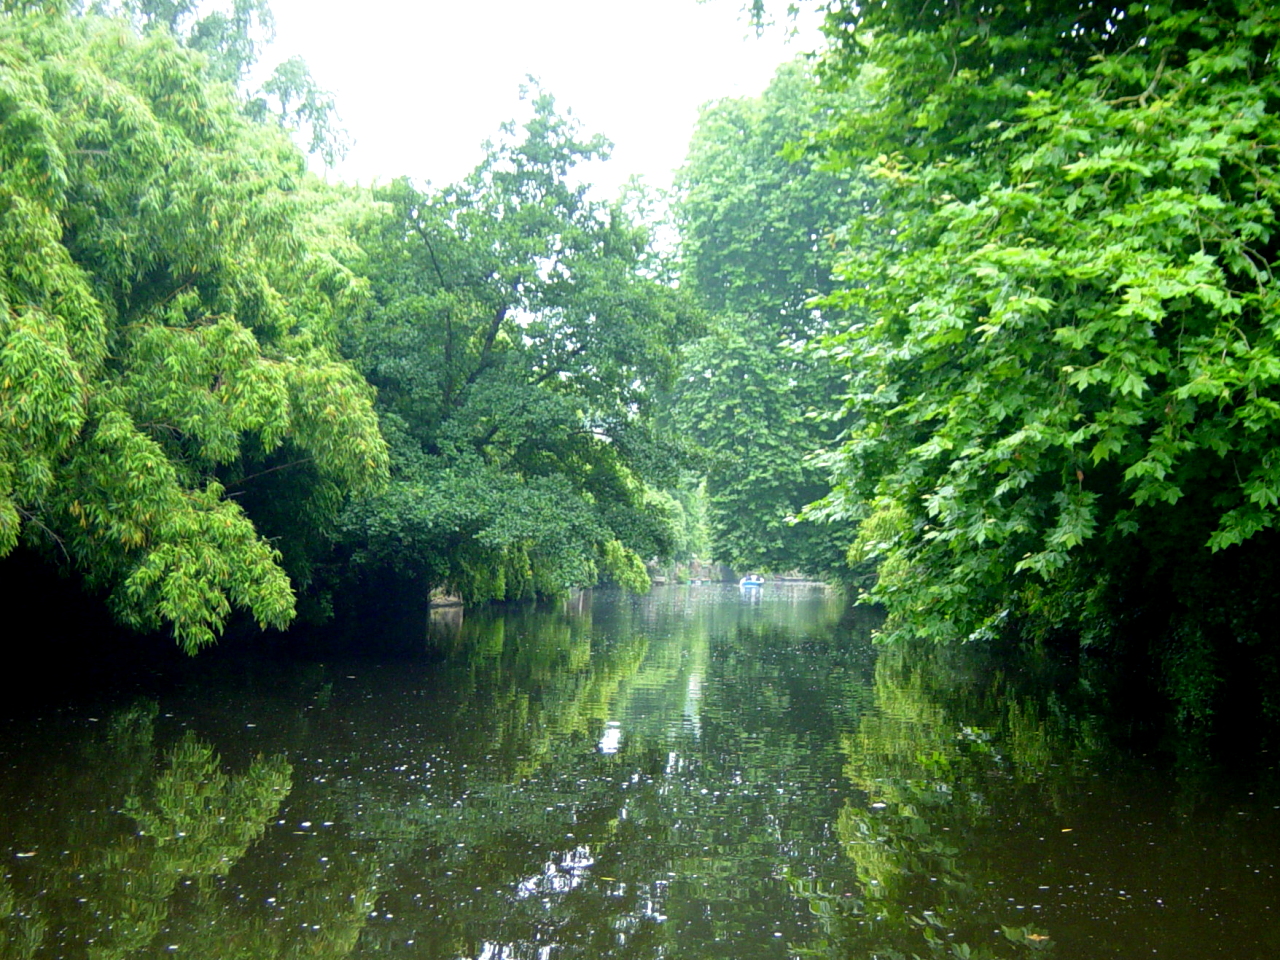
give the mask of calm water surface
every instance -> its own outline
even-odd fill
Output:
[[[957,651],[875,652],[836,598],[812,587],[773,587],[745,596],[735,586],[663,587],[644,599],[597,593],[552,610],[438,615],[414,656],[312,663],[218,660],[186,680],[157,681],[141,696],[114,697],[0,724],[0,959],[25,958],[463,958],[946,958],[1280,958],[1280,794],[1273,768],[1243,779],[1110,751],[1105,725],[1058,694],[1032,693],[1019,675]]]

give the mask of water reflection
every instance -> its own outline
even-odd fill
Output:
[[[96,958],[130,957],[145,951],[168,924],[176,905],[188,902],[202,910],[214,907],[214,880],[225,876],[261,836],[289,792],[292,771],[282,756],[256,758],[243,774],[226,774],[213,747],[188,731],[157,758],[155,727],[157,707],[153,702],[120,710],[81,741],[75,754],[48,758],[32,796],[27,817],[6,817],[4,837],[15,859],[0,891],[0,909],[7,937],[2,957],[85,955]]]
[[[768,587],[746,599],[736,587],[670,587],[644,599],[588,594],[570,606],[436,616],[422,658],[301,665],[257,662],[217,671],[96,719],[70,712],[39,724],[9,723],[0,745],[0,837],[10,860],[0,884],[0,958],[197,956],[227,958],[403,956],[417,958],[946,958],[1265,957],[1280,955],[1274,921],[1280,824],[1264,783],[1235,787],[1207,778],[1177,785],[1150,763],[1110,752],[1100,723],[1062,688],[1031,689],[1018,665],[951,649],[872,651],[866,622],[846,615],[838,598],[814,588]]]
[[[1054,693],[1022,694],[997,663],[973,651],[922,647],[884,651],[876,666],[873,707],[842,744],[847,782],[858,791],[840,811],[835,829],[857,873],[862,895],[829,914],[835,937],[864,942],[875,956],[988,957],[1271,957],[1280,945],[1272,924],[1276,900],[1277,808],[1225,783],[1195,811],[1169,771],[1107,750],[1097,716],[1069,710]],[[1229,891],[1231,906],[1222,910],[1215,895]]]

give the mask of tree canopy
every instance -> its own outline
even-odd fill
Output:
[[[875,596],[890,607],[890,634],[920,633],[938,639],[977,637],[1015,621],[1023,631],[1134,645],[1133,623],[1146,623],[1172,692],[1189,715],[1207,714],[1215,688],[1243,649],[1256,667],[1273,601],[1255,580],[1275,563],[1280,480],[1276,448],[1280,395],[1274,284],[1278,81],[1273,54],[1280,24],[1273,5],[1255,0],[1150,3],[1121,8],[1043,1],[1008,7],[890,3],[829,8],[828,78],[860,87],[870,105],[832,125],[822,144],[841,166],[863,170],[881,186],[874,207],[852,222],[831,306],[865,310],[867,319],[825,339],[856,378],[849,408],[858,421],[838,460],[835,506],[844,517],[863,520],[856,554],[881,561]]]
[[[105,590],[121,618],[141,628],[168,626],[188,651],[212,640],[234,608],[247,609],[263,626],[284,626],[293,615],[294,597],[277,548],[263,538],[228,489],[288,461],[306,460],[315,489],[359,491],[381,483],[389,463],[366,382],[335,353],[334,317],[360,293],[360,284],[308,230],[309,187],[302,156],[277,129],[248,120],[231,89],[208,78],[205,58],[162,29],[141,35],[121,20],[14,12],[0,16],[0,555],[24,544],[80,571],[89,586]]]
[[[848,529],[795,521],[804,506],[829,492],[827,470],[816,458],[839,434],[843,373],[838,367],[801,349],[806,341],[823,333],[841,311],[817,311],[808,301],[832,290],[831,272],[838,250],[836,235],[857,209],[859,192],[849,171],[830,171],[788,149],[816,128],[825,128],[849,102],[849,96],[821,92],[807,63],[799,61],[784,65],[761,97],[721,100],[704,108],[679,180],[676,213],[680,229],[682,278],[703,300],[715,318],[711,331],[687,348],[670,415],[704,449],[709,528],[715,557],[742,570],[798,571],[844,580]]]
[[[526,598],[594,583],[600,571],[633,588],[648,587],[641,558],[669,553],[674,532],[668,510],[646,485],[670,476],[669,448],[652,423],[653,405],[674,371],[676,346],[691,332],[694,315],[650,251],[648,237],[621,206],[594,201],[569,178],[574,165],[608,150],[601,137],[587,138],[542,91],[530,92],[528,121],[507,127],[469,178],[442,190],[422,189],[404,179],[377,192],[380,208],[359,234],[364,253],[357,267],[371,279],[369,314],[348,327],[347,347],[378,391],[383,423],[396,453],[394,485],[353,505],[345,527],[350,557],[366,579],[400,581],[423,597],[427,588],[444,587],[469,600]]]
[[[544,92],[532,93],[528,122],[507,127],[472,176],[442,191],[400,180],[374,193],[317,182],[285,132],[300,134],[320,153],[335,145],[331,102],[298,61],[284,64],[257,92],[238,90],[272,25],[262,0],[237,0],[224,8],[130,0],[82,11],[60,4],[5,4],[0,31],[0,557],[20,548],[75,570],[135,628],[169,627],[188,652],[213,640],[238,608],[271,628],[292,620],[298,590],[326,610],[322,588],[364,583],[375,596],[404,585],[422,601],[437,587],[473,601],[557,594],[605,576],[636,590],[648,586],[642,558],[669,554],[680,531],[680,506],[652,485],[672,482],[679,448],[654,424],[654,404],[675,373],[677,345],[696,330],[697,316],[625,203],[597,203],[570,176],[575,163],[607,154],[603,138],[584,136]]]

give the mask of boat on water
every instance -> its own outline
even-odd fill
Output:
[[[763,577],[757,574],[748,574],[740,579],[739,584],[740,588],[759,588],[764,585],[764,581]]]

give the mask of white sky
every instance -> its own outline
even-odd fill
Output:
[[[699,106],[712,98],[759,94],[779,63],[818,45],[814,20],[790,43],[778,28],[757,39],[740,15],[742,0],[516,0],[364,0],[359,4],[320,0],[272,0],[278,37],[261,61],[269,67],[295,54],[304,57],[318,83],[335,94],[341,121],[356,143],[335,172],[340,179],[365,183],[406,175],[441,186],[463,177],[482,158],[480,143],[496,135],[500,123],[522,114],[517,91],[530,73],[592,133],[602,133],[615,143],[612,160],[585,175],[609,196],[633,173],[655,186],[668,186],[672,169],[681,165]]]

